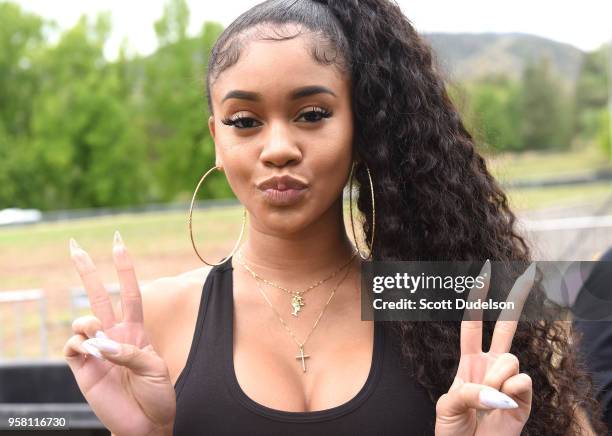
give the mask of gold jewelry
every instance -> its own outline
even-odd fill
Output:
[[[215,166],[210,169],[203,175],[198,184],[192,198],[189,212],[188,223],[191,241],[194,249],[197,255],[204,263],[208,265],[213,266],[219,265],[227,261],[234,253],[237,249],[239,245],[243,235],[245,226],[246,216],[246,208],[244,208],[243,213],[243,217],[241,230],[239,238],[234,247],[231,253],[219,263],[209,263],[202,258],[199,253],[197,249],[193,238],[192,227],[192,215],[193,207],[196,196],[201,184],[208,175],[211,172],[215,169],[221,171],[221,167]]]
[[[352,197],[353,183],[352,183],[355,164],[354,161],[351,170],[350,174],[349,193],[349,203],[351,223],[352,231],[354,239],[355,244],[357,247],[360,257],[364,260],[370,259],[372,255],[373,244],[374,240],[375,224],[375,211],[374,192],[372,179],[371,174],[369,168],[365,163],[367,171],[371,189],[372,215],[372,231],[370,245],[370,252],[368,256],[364,258],[361,254],[358,243],[354,228],[352,209]]]
[[[242,259],[242,245],[237,253],[238,257],[237,258],[238,262],[252,275],[254,279],[262,281],[267,284],[283,290],[293,296],[291,300],[291,305],[294,310],[290,313],[297,317],[298,313],[305,304],[303,295],[312,289],[329,280],[348,265],[349,265],[357,254],[356,250],[349,260],[329,276],[325,279],[321,280],[303,291],[292,291],[273,282],[267,280],[255,273]]]
[[[193,236],[192,229],[192,215],[193,207],[198,190],[206,177],[215,169],[221,171],[221,167],[215,166],[204,174],[200,180],[192,197],[189,213],[188,224],[191,242],[195,252],[202,262],[210,266],[214,266],[219,265],[225,262],[234,255],[240,244],[244,231],[246,219],[246,208],[243,209],[243,217],[240,235],[230,254],[224,258],[220,263],[210,263],[204,260],[197,250]],[[366,164],[371,190],[372,212],[372,231],[370,245],[370,252],[367,257],[363,257],[359,248],[358,241],[355,234],[352,209],[352,184],[355,162],[353,162],[350,174],[349,197],[349,203],[351,224],[353,236],[360,258],[367,260],[371,258],[374,239],[375,227],[375,208],[373,184],[371,174],[369,168]],[[296,298],[296,304],[299,305],[304,301]]]
[[[299,355],[295,356],[295,359],[301,359],[302,369],[305,374],[306,370],[305,359],[311,357],[310,355],[304,354],[304,346],[312,333],[316,327],[324,312],[334,295],[337,289],[344,281],[348,275],[350,268],[347,268],[345,275],[342,279],[332,290],[330,296],[327,301],[309,333],[304,341],[300,342],[286,324],[285,322],[271,303],[261,287],[258,280],[256,280],[256,285],[263,296],[276,315],[283,326],[289,333],[299,347]],[[350,258],[353,259],[354,255]]]

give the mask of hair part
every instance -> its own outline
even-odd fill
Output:
[[[313,60],[322,65],[332,65],[349,77],[352,69],[349,44],[336,18],[324,4],[309,0],[269,0],[255,6],[241,15],[222,32],[215,44],[210,55],[206,77],[206,93],[209,112],[213,115],[213,108],[211,96],[211,88],[221,73],[238,62],[248,43],[258,40],[263,41],[282,41],[308,35],[307,48]]]

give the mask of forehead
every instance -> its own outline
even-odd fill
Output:
[[[229,91],[237,89],[259,92],[266,96],[285,95],[287,91],[309,84],[314,83],[331,88],[338,94],[348,90],[348,79],[335,64],[324,64],[317,61],[312,55],[313,45],[318,44],[319,38],[313,38],[312,33],[299,29],[280,33],[266,31],[276,38],[283,36],[292,36],[301,33],[293,38],[280,40],[270,40],[262,39],[251,33],[244,36],[239,58],[237,62],[225,70],[221,72],[211,89],[213,99],[219,102]],[[315,48],[323,52],[329,50],[329,46]]]

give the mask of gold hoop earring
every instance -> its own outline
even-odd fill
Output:
[[[210,169],[203,175],[198,184],[192,198],[189,213],[188,223],[191,241],[197,256],[206,264],[210,266],[214,266],[219,265],[226,262],[230,257],[234,255],[237,249],[238,248],[244,232],[246,217],[246,207],[244,207],[243,213],[243,217],[241,230],[239,238],[234,247],[231,253],[219,263],[209,263],[202,258],[199,253],[197,249],[193,238],[192,227],[192,214],[194,202],[198,191],[202,183],[209,173],[216,169],[221,171],[221,167],[215,166]]]
[[[375,226],[375,208],[374,195],[373,184],[371,174],[369,168],[366,163],[367,172],[371,190],[372,214],[372,231],[370,245],[370,252],[368,256],[364,258],[361,254],[355,233],[354,226],[352,208],[353,172],[354,174],[355,161],[351,168],[349,190],[349,203],[351,223],[352,231],[355,244],[357,247],[359,255],[363,260],[369,260],[372,256],[372,251],[374,238]]]

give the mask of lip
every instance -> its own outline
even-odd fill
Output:
[[[299,189],[286,189],[282,190],[271,188],[266,189],[262,191],[265,200],[271,204],[277,206],[286,206],[294,204],[300,200],[305,194],[308,188],[307,187]]]
[[[289,190],[300,190],[308,187],[307,183],[300,180],[289,175],[284,175],[280,176],[274,176],[267,179],[257,185],[258,188],[263,191],[270,189],[282,191]]]

